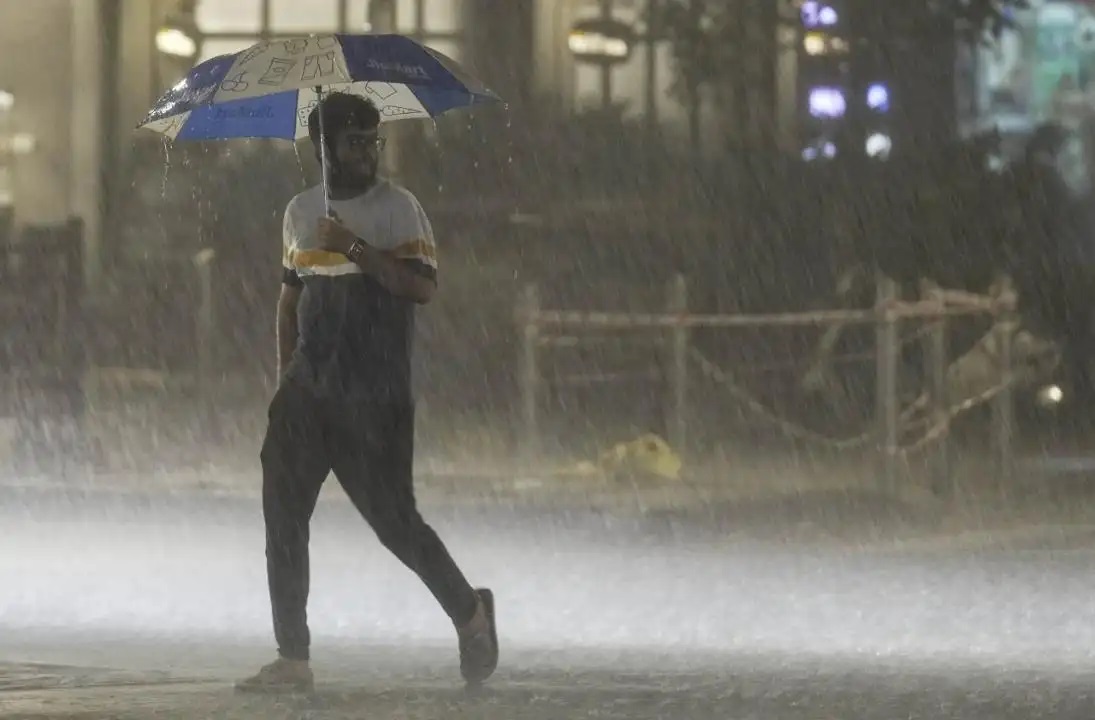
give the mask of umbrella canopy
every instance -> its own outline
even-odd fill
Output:
[[[355,93],[372,101],[380,111],[382,121],[435,117],[449,110],[498,101],[498,97],[447,56],[402,35],[365,35],[329,34],[260,42],[236,54],[215,57],[196,66],[158,101],[139,126],[179,141],[240,138],[278,138],[293,140],[308,137],[307,117],[325,92]]]

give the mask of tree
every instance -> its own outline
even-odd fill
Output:
[[[756,94],[772,96],[761,101],[774,105],[774,88],[770,83],[776,49],[775,29],[778,16],[777,4],[768,0],[662,0],[648,24],[656,34],[669,41],[677,72],[674,90],[688,111],[690,142],[698,156],[701,132],[700,125],[706,91],[713,91],[722,105],[733,107],[738,127],[772,126],[772,122],[755,124],[748,116],[749,108],[759,107],[750,102]]]

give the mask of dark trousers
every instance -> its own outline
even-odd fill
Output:
[[[410,401],[361,403],[317,397],[289,380],[277,392],[270,406],[268,429],[261,452],[267,565],[275,635],[281,657],[308,660],[310,641],[306,609],[309,590],[309,524],[323,483],[331,470],[353,503],[375,532],[380,542],[420,577],[456,625],[470,621],[478,604],[473,590],[432,528],[424,522],[417,508],[413,490],[414,410]]]

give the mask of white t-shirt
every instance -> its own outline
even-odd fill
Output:
[[[321,186],[304,191],[289,203],[284,218],[283,260],[286,283],[304,285],[298,306],[298,342],[287,376],[321,394],[350,399],[408,399],[411,395],[411,358],[415,305],[408,299],[395,296],[343,255],[318,249],[316,239],[318,222],[326,213]],[[422,275],[436,280],[437,262],[432,230],[423,210],[413,194],[382,179],[363,195],[353,199],[331,202],[338,219],[357,236],[377,249],[388,251]]]
[[[397,258],[420,262],[436,275],[437,255],[431,226],[422,207],[411,192],[381,178],[365,195],[348,200],[332,200],[331,205],[340,222],[360,238],[375,248],[392,252]],[[316,233],[318,221],[326,214],[322,185],[301,192],[288,204],[283,223],[283,266],[303,278],[310,276],[333,276],[362,273],[361,269],[342,254],[324,251],[317,248]]]

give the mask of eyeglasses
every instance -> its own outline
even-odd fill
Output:
[[[351,148],[357,149],[361,148],[369,150],[374,149],[381,152],[385,147],[387,138],[382,136],[372,137],[352,136],[348,138],[348,143]]]

